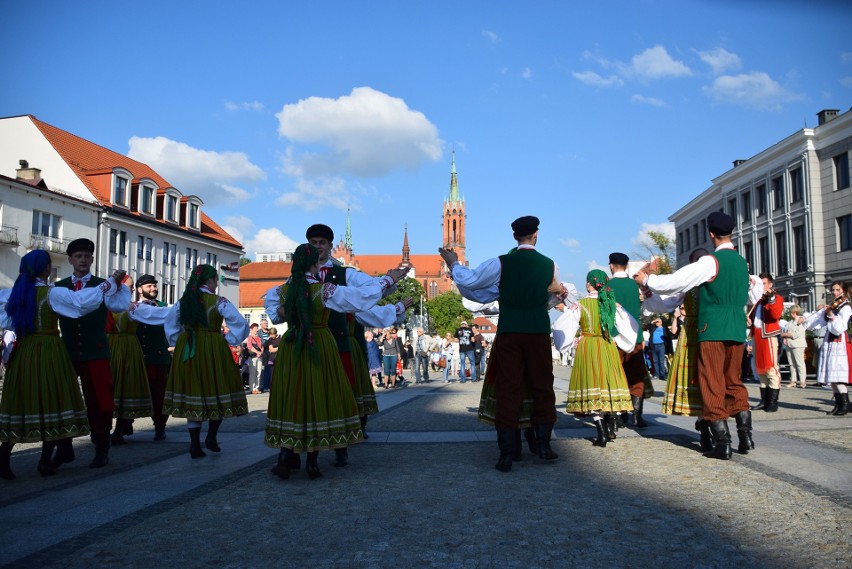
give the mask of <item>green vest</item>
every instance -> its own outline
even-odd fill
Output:
[[[170,365],[172,356],[168,349],[169,347],[163,326],[150,325],[142,323],[138,323],[137,329],[136,333],[141,345],[145,362],[148,365]],[[166,306],[164,302],[155,301],[157,306],[162,307]]]
[[[608,283],[617,301],[637,322],[641,322],[641,305],[638,284],[632,279],[628,277],[617,277],[609,279]],[[643,343],[644,339],[641,327],[640,327],[635,344],[639,344]]]
[[[500,256],[501,270],[499,293],[500,316],[497,334],[515,333],[536,334],[549,334],[551,326],[547,307],[549,296],[547,289],[553,279],[555,262],[533,249],[518,249],[510,254]]]
[[[736,250],[722,249],[711,254],[716,260],[718,268],[717,275],[712,281],[699,285],[698,315],[697,320],[698,341],[734,341],[744,343],[746,339],[746,319],[744,310],[748,300],[749,282],[748,266],[744,258]]]
[[[349,330],[346,318],[346,314],[330,310],[328,326],[337,344],[339,352],[347,353],[351,351],[350,344]],[[328,283],[332,283],[339,286],[346,286],[346,268],[338,265],[333,265],[326,274],[324,282]]]
[[[59,321],[62,339],[72,361],[86,361],[102,359],[110,359],[110,352],[106,329],[108,311],[105,304],[101,302],[100,306],[92,312],[79,318],[71,318],[60,316]],[[68,277],[55,283],[55,286],[73,290],[72,277]],[[98,286],[106,280],[92,275],[85,288],[92,288]]]

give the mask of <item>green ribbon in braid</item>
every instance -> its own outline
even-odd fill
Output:
[[[187,342],[182,355],[182,361],[188,361],[196,356],[196,345],[195,328],[208,326],[209,322],[205,305],[203,300],[201,288],[207,281],[218,276],[216,269],[212,265],[200,264],[192,271],[185,290],[179,301],[180,311],[180,321],[187,335]]]
[[[616,301],[611,289],[608,284],[608,277],[602,270],[594,269],[587,274],[586,282],[590,285],[597,291],[602,334],[608,340],[613,338],[617,333],[615,322]]]

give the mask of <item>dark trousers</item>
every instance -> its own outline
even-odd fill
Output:
[[[264,367],[261,380],[260,387],[261,391],[268,391],[270,388],[272,374],[274,367],[274,363],[269,363]]]
[[[658,344],[652,344],[651,348],[655,375],[659,378],[665,380],[667,377],[667,364],[665,352],[665,343],[660,343]]]
[[[156,428],[164,428],[168,419],[168,415],[163,414],[163,405],[170,365],[154,364],[148,364],[146,368],[152,403],[153,411],[152,420]]]
[[[85,403],[87,408],[87,414],[90,425],[90,430],[93,435],[104,434],[109,435],[112,428],[112,416],[114,408],[113,393],[113,379],[108,358],[99,360],[77,361],[73,362],[74,368],[80,379]]]
[[[430,359],[429,353],[424,352],[423,354],[416,354],[414,362],[414,373],[416,381],[420,381],[422,375],[422,379],[427,380],[429,379],[428,373],[429,369]]]
[[[520,409],[525,395],[525,386],[529,384],[533,397],[531,423],[553,425],[556,421],[554,382],[551,354],[551,344],[549,334],[526,334],[510,333],[499,335],[499,347],[492,351],[489,368],[493,367],[496,384],[496,403],[495,424],[497,428],[517,428]]]
[[[697,368],[699,385],[702,396],[704,409],[703,418],[709,421],[723,420],[749,409],[748,393],[741,381],[741,365],[744,346],[741,342],[727,341],[707,341],[699,343],[698,363]]]

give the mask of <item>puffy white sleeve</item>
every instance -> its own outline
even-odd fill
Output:
[[[645,313],[668,313],[673,311],[683,303],[685,293],[667,294],[657,294],[652,292],[650,296],[645,296],[642,307]]]
[[[823,308],[810,314],[805,314],[802,324],[806,330],[814,331],[826,327],[826,321],[824,317],[825,309]]]
[[[849,320],[852,315],[852,308],[847,304],[842,307],[837,315],[830,319],[826,319],[827,321],[826,327],[828,332],[834,335],[841,335],[847,328]]]
[[[158,326],[164,326],[167,316],[170,312],[170,308],[166,306],[157,306],[142,302],[136,302],[130,304],[128,312],[129,318],[134,321],[144,324]]]
[[[639,331],[639,324],[622,306],[617,304],[615,314],[615,323],[618,333],[613,339],[618,348],[626,352],[631,352],[635,347],[637,338]]]
[[[321,292],[323,305],[332,310],[339,312],[349,313],[363,311],[375,306],[382,297],[383,286],[379,278],[363,286],[338,286],[331,283],[324,283]]]
[[[490,302],[476,302],[467,298],[463,297],[462,300],[463,307],[468,310],[475,313],[481,313],[491,315],[499,314],[499,301],[495,300]]]
[[[576,335],[580,325],[580,314],[581,306],[577,303],[566,308],[553,324],[553,338],[555,347],[563,354],[568,353]]]
[[[170,346],[175,346],[177,340],[183,328],[180,322],[180,304],[176,303],[168,309],[164,319],[164,329],[168,342]]]
[[[104,294],[110,287],[116,288],[111,279],[95,287],[90,287],[75,291],[61,287],[50,287],[48,297],[51,308],[59,315],[70,318],[78,318],[90,313],[98,308],[105,299]],[[129,296],[126,303],[119,311],[126,311],[129,304]]]
[[[491,287],[496,287],[499,283],[501,272],[501,264],[499,258],[493,258],[484,262],[475,269],[471,269],[455,262],[451,268],[452,277],[457,286],[461,286],[471,289],[487,289]]]
[[[281,306],[281,299],[280,292],[281,286],[277,286],[268,290],[263,298],[264,304],[264,309],[267,316],[272,324],[281,324],[285,321],[279,316],[279,309]]]
[[[115,313],[123,312],[127,310],[131,301],[131,292],[129,288],[121,283],[115,283],[113,276],[107,279],[111,286],[104,294],[103,300],[109,310]]]
[[[386,328],[392,326],[398,322],[405,312],[405,306],[401,302],[393,305],[374,306],[366,310],[356,312],[354,315],[357,321],[368,328]]]
[[[372,277],[351,267],[347,267],[346,272],[346,286],[362,287],[378,282],[382,288],[382,298],[396,290],[396,286],[390,277],[383,275],[379,277]]]
[[[647,286],[657,293],[665,293],[669,294],[684,293],[697,286],[714,278],[718,271],[717,260],[711,255],[705,255],[693,263],[684,266],[672,274],[660,275],[648,275]]]
[[[216,306],[219,313],[222,316],[225,323],[229,328],[229,333],[224,336],[229,345],[238,345],[249,336],[249,323],[233,304],[226,297],[219,297]]]
[[[471,301],[475,304],[485,304],[497,301],[499,297],[499,291],[497,285],[495,284],[491,286],[479,289],[466,286],[457,282],[456,285],[460,293],[463,298],[463,302],[467,300]]]
[[[748,305],[755,305],[761,298],[763,294],[763,286],[762,279],[755,275],[749,275],[749,282]]]
[[[12,329],[12,321],[11,317],[7,314],[6,309],[8,302],[9,297],[11,293],[11,289],[7,289],[0,291],[0,328],[7,329]]]

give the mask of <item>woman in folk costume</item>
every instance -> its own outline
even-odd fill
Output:
[[[309,244],[301,244],[294,252],[290,280],[266,293],[264,306],[273,323],[287,322],[288,329],[279,346],[279,356],[287,365],[275,366],[269,401],[265,434],[265,445],[280,449],[277,465],[271,471],[283,479],[289,479],[293,453],[307,452],[306,472],[312,480],[321,476],[317,461],[319,451],[344,448],[363,440],[358,407],[341,360],[336,343],[328,325],[331,310],[347,313],[368,309],[380,300],[384,289],[393,286],[395,280],[390,274],[361,286],[340,286],[320,281],[317,274],[319,251]]]
[[[47,282],[51,273],[50,255],[42,250],[33,250],[21,259],[19,274],[12,289],[0,292],[0,327],[15,330],[17,340],[6,371],[0,403],[0,478],[11,480],[16,478],[10,467],[10,454],[14,444],[42,442],[42,452],[37,469],[42,476],[53,475],[60,464],[75,460],[71,438],[90,434],[89,426],[77,376],[58,331],[58,315],[77,318],[97,310],[106,296],[111,297],[119,293],[129,294],[129,290],[116,283],[116,278],[123,279],[125,273],[118,271],[98,287],[85,288],[77,292],[63,288],[55,288]],[[61,447],[56,458],[51,457],[58,443]]]
[[[578,330],[582,333],[577,347],[568,391],[566,411],[578,415],[592,415],[598,435],[594,442],[595,446],[605,447],[608,441],[615,438],[613,413],[632,410],[633,406],[624,372],[615,342],[624,349],[633,349],[638,331],[638,323],[615,302],[614,296],[607,285],[608,278],[603,271],[595,269],[587,273],[586,286],[589,295],[567,308],[554,324],[554,343],[563,352],[567,352]]]
[[[116,419],[115,427],[111,437],[111,444],[116,445],[127,444],[123,436],[132,434],[132,423],[135,418],[153,416],[153,408],[146,367],[141,345],[137,336],[137,323],[132,317],[131,310],[118,313],[110,312],[107,319],[107,336],[110,348],[110,366],[114,380],[113,390],[114,408],[113,415]],[[124,283],[132,287],[132,279]]]
[[[850,301],[852,294],[852,287],[841,281],[834,281],[830,289],[835,298],[829,305],[821,306],[819,310],[806,318],[805,326],[809,331],[825,327],[826,331],[820,352],[817,377],[819,383],[823,385],[830,384],[834,394],[835,407],[826,414],[841,416],[852,411],[849,400],[848,387],[852,365],[852,345],[850,341],[848,328],[852,312]]]
[[[226,298],[215,295],[219,277],[214,267],[203,264],[193,269],[182,297],[167,313],[164,325],[169,344],[175,347],[164,400],[164,414],[186,418],[191,442],[190,454],[193,459],[206,455],[200,444],[201,422],[210,421],[204,447],[214,452],[220,452],[217,437],[218,430],[224,418],[248,414],[248,408],[243,385],[238,369],[234,364],[229,345],[237,345],[248,336],[248,322]],[[222,330],[223,321],[229,326],[229,334],[223,337]]]

